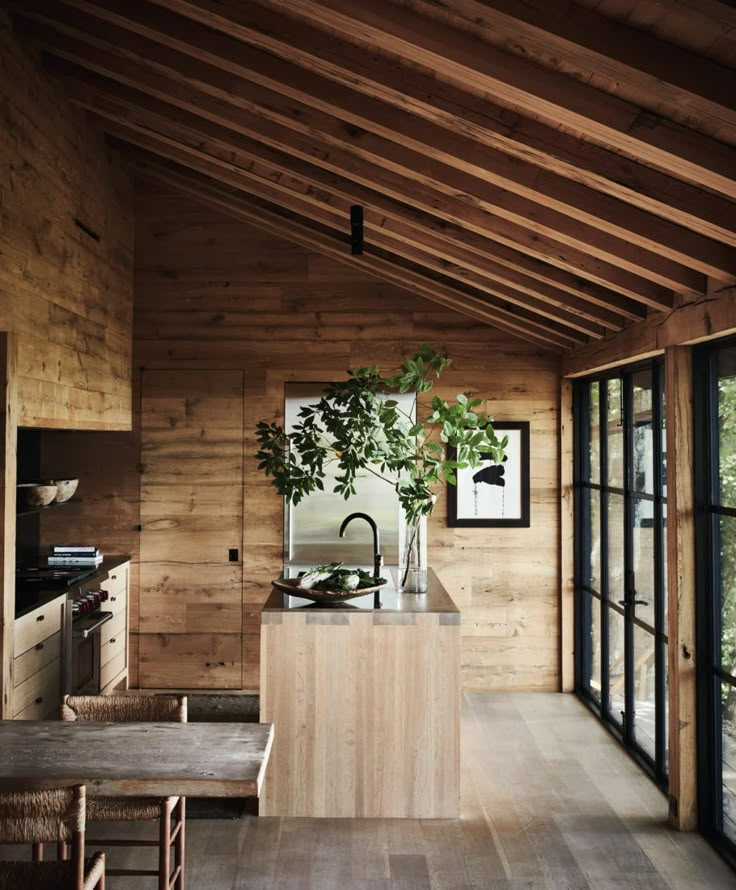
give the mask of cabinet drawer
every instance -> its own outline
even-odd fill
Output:
[[[45,712],[58,711],[61,697],[60,688],[60,674],[61,664],[60,659],[55,659],[15,688],[13,694],[13,714],[15,718],[35,705],[36,712]],[[28,716],[23,719],[33,719]]]
[[[102,608],[115,614],[126,610],[127,602],[127,590],[111,593],[108,600],[102,604]]]
[[[61,654],[61,631],[38,643],[31,649],[14,659],[14,687],[19,686],[55,659],[59,659]]]
[[[16,620],[14,635],[14,656],[19,656],[42,641],[60,631],[62,618],[62,605],[66,600],[67,596],[63,595],[38,608]]]
[[[106,686],[116,678],[126,667],[126,652],[123,650],[115,654],[114,657],[101,667],[100,676],[100,687],[103,691]]]
[[[126,650],[126,636],[123,628],[117,635],[111,636],[108,640],[102,643],[100,657],[100,662],[103,667],[122,651],[124,653]],[[108,622],[109,625],[114,622]]]
[[[128,587],[128,580],[130,563],[125,563],[110,571],[109,577],[100,583],[99,587],[107,592],[111,595],[127,591]]]
[[[112,619],[103,624],[100,630],[101,636],[101,643],[103,646],[114,638],[119,637],[124,639],[126,626],[126,612],[117,612]]]
[[[59,719],[60,702],[52,699],[42,698],[41,703],[33,703],[22,711],[14,716],[14,720],[31,720],[35,721],[42,720],[54,720]]]

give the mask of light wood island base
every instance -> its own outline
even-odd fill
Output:
[[[283,594],[273,590],[262,612],[261,655],[261,721],[275,724],[275,739],[259,805],[262,816],[459,818],[460,794],[460,613],[431,570],[429,593],[422,595],[386,595],[382,610],[329,607],[284,608]]]

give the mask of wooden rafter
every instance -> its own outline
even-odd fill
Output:
[[[412,10],[385,0],[374,0],[369,4],[345,4],[340,0],[275,0],[269,5],[363,45],[377,47],[466,84],[500,99],[503,103],[560,124],[664,170],[670,170],[698,184],[736,199],[736,149],[657,115],[646,113],[638,106],[555,71],[503,51],[474,36],[441,26],[427,18],[420,23]],[[154,0],[160,5],[217,27],[217,19],[225,14],[229,20],[237,4],[236,0],[203,3],[186,0]]]
[[[308,197],[321,203],[330,203],[334,194],[351,203],[360,203],[390,217],[403,219],[413,216],[417,224],[435,230],[441,230],[444,222],[452,222],[480,235],[518,249],[520,244],[526,253],[559,266],[656,308],[670,305],[670,297],[659,284],[615,264],[615,258],[605,261],[589,255],[581,248],[573,248],[536,233],[531,235],[522,227],[489,214],[480,208],[470,207],[411,182],[393,182],[380,167],[354,164],[348,156],[339,157],[335,163],[329,163],[334,153],[315,153],[312,142],[303,143],[299,151],[299,141],[293,138],[287,146],[267,137],[241,134],[236,138],[230,129],[167,106],[144,97],[133,100],[121,98],[117,90],[98,90],[80,86],[74,90],[74,99],[104,117],[126,121],[164,135],[178,143],[241,168],[262,167],[266,176],[297,177],[303,184]]]
[[[648,313],[696,300],[712,288],[736,282],[735,149],[723,141],[733,129],[736,103],[727,87],[708,88],[713,74],[729,71],[719,62],[569,0],[444,0],[376,0],[370,4],[345,4],[338,0],[129,0],[17,0],[18,24],[45,51],[49,70],[111,136],[158,158],[168,176],[190,177],[239,209],[243,201],[304,233],[313,228],[326,252],[345,249],[343,231],[352,203],[363,205],[370,257],[392,281],[408,273],[437,297],[444,292],[485,321],[490,310],[508,327],[562,348],[600,341]],[[670,64],[691,65],[684,71],[669,70],[655,55],[658,47]],[[639,102],[637,89],[648,87],[648,96]]]
[[[139,160],[133,165],[139,174],[170,186],[202,202],[225,211],[281,238],[287,230],[288,237],[296,242],[317,250],[343,263],[360,265],[368,274],[388,281],[439,304],[447,306],[485,323],[491,324],[523,338],[549,348],[557,347],[569,340],[566,336],[516,317],[479,300],[475,303],[469,295],[456,295],[410,268],[403,268],[378,256],[348,256],[338,233],[321,230],[312,224],[306,225],[274,208],[259,204],[187,170],[177,171],[175,167],[158,161],[150,162]]]
[[[441,7],[427,0],[409,0],[407,5],[421,14],[437,18],[449,17],[454,24],[477,33],[498,45],[523,46],[525,56],[546,61],[564,59],[565,68],[581,75],[594,70],[597,78],[614,82],[618,91],[637,103],[649,103],[654,114],[663,104],[684,122],[696,116],[707,125],[712,135],[722,131],[736,133],[736,93],[733,88],[732,72],[722,64],[625,23],[613,20],[597,11],[562,0],[454,0],[449,0]]]
[[[269,58],[234,41],[219,39],[209,51],[212,35],[194,23],[178,27],[170,44],[188,48],[188,57],[100,21],[80,31],[78,18],[57,5],[54,15],[57,26],[95,44],[86,55],[89,64],[103,67],[108,76],[223,123],[230,113],[215,115],[214,102],[229,103],[311,138],[316,133],[330,145],[345,148],[404,176],[409,170],[417,180],[477,204],[516,223],[573,245],[581,245],[603,259],[612,255],[626,268],[659,276],[660,284],[683,292],[702,293],[705,275],[729,282],[736,274],[736,250],[562,176],[542,171],[534,165],[483,146],[473,140],[366,96],[356,105],[353,91],[273,57]],[[155,87],[148,70],[140,71],[140,61],[165,72],[177,82]],[[57,39],[58,52],[86,57],[78,42]],[[203,58],[216,59],[243,80],[237,83]],[[138,77],[120,58],[121,52],[138,62]],[[197,97],[181,98],[186,86],[194,85]],[[735,246],[736,233],[730,233]]]
[[[612,310],[630,318],[641,317],[634,302],[579,277],[566,279],[567,273],[510,249],[497,242],[492,243],[451,224],[445,224],[436,236],[423,231],[422,239],[444,238],[455,243],[453,249],[467,255],[475,252],[474,265],[482,264],[484,272],[499,268],[502,276],[512,275],[518,284],[520,279],[526,280],[526,286],[540,288],[544,291],[550,288],[578,296],[607,311]],[[35,38],[58,55],[71,60],[91,70],[113,77],[119,82],[134,85],[152,95],[168,99],[179,107],[191,108],[215,119],[206,97],[186,83],[175,83],[159,74],[160,65],[150,65],[157,70],[142,69],[140,55],[136,61],[131,49],[131,59],[116,57],[115,51],[124,40],[120,39],[117,45],[91,46],[68,37],[64,38],[36,26],[32,33]],[[403,228],[405,232],[415,232],[415,226],[404,227],[400,222],[386,218],[382,224],[387,229]],[[234,90],[227,94],[224,84],[221,95],[236,99]],[[195,63],[187,68],[187,77],[192,77],[191,68],[197,68]],[[666,303],[668,298],[656,299],[659,305]],[[607,323],[604,316],[601,323]]]

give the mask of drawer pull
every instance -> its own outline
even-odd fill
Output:
[[[111,602],[115,602],[117,598],[114,596],[113,596],[109,598]]]
[[[117,575],[114,574],[110,576],[112,581],[117,579]]]
[[[38,623],[46,619],[44,615],[38,615],[36,619]]]
[[[111,638],[109,642],[112,644],[114,644],[116,642],[116,638]]]
[[[35,698],[35,704],[42,704],[44,700],[42,696]]]
[[[39,651],[44,649],[44,643],[42,642],[36,645],[35,649]]]

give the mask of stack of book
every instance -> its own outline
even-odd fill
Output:
[[[91,566],[95,567],[101,564],[103,560],[103,555],[97,547],[91,546],[63,545],[51,545],[48,560],[48,566]]]

